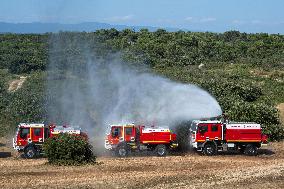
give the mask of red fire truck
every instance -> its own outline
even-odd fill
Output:
[[[21,152],[23,151],[25,156],[28,158],[33,158],[42,153],[42,145],[46,139],[54,136],[59,134],[60,133],[66,133],[78,135],[85,135],[81,130],[79,127],[57,126],[53,124],[51,125],[45,126],[44,124],[40,123],[20,123],[16,132],[16,135],[14,139],[13,137],[13,148],[18,151]]]
[[[158,156],[164,156],[167,154],[167,150],[170,149],[176,148],[178,144],[176,142],[176,134],[173,134],[168,128],[164,127],[147,127],[138,125],[130,124],[123,125],[110,125],[110,133],[106,135],[105,144],[106,149],[114,151],[117,156],[123,157],[128,155],[132,151],[137,151],[148,150],[155,151]]]
[[[262,129],[260,124],[254,123],[234,122],[230,122],[226,121],[224,122],[217,120],[211,121],[213,120],[204,121],[200,120],[196,120],[192,122],[190,130],[190,143],[191,147],[197,150],[202,152],[206,155],[214,155],[221,151],[239,150],[240,151],[247,155],[257,155],[257,150],[262,146],[268,144],[268,139],[267,135],[262,134]]]

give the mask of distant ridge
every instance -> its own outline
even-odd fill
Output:
[[[42,23],[38,22],[28,23],[12,23],[0,22],[0,33],[42,33],[51,32],[68,31],[81,32],[85,31],[86,32],[90,32],[95,31],[101,29],[107,29],[114,28],[118,30],[128,29],[132,29],[136,31],[138,31],[141,29],[145,28],[149,30],[150,31],[155,31],[161,27],[143,26],[137,26],[117,25],[113,25],[105,23],[95,22],[87,22],[75,24],[71,24],[51,23]],[[168,31],[178,31],[180,30],[187,31],[189,30],[177,28],[162,28]]]

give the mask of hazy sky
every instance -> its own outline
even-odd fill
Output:
[[[185,28],[191,30],[213,31],[220,32],[228,30],[237,30],[245,32],[257,32],[280,33],[284,33],[284,0],[0,0],[0,22],[12,22],[16,23],[29,22],[52,22],[69,23],[92,22],[101,22],[113,24],[148,26],[171,27]]]

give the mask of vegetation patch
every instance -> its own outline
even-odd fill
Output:
[[[44,152],[48,159],[48,163],[55,165],[77,165],[92,164],[96,163],[96,158],[93,153],[92,151],[92,147],[85,136],[68,134],[64,133],[66,134],[61,134],[57,136],[47,139],[43,146]]]
[[[222,109],[232,121],[245,121],[261,123],[265,128],[265,132],[270,134],[272,140],[279,140],[284,138],[281,132],[284,124],[280,122],[281,108],[277,110],[277,105],[283,103],[284,95],[284,72],[284,35],[263,33],[249,34],[236,31],[230,31],[223,33],[199,32],[168,32],[162,29],[152,32],[142,28],[139,32],[128,29],[120,31],[113,29],[103,30],[88,33],[84,32],[60,32],[56,34],[0,34],[0,137],[9,131],[13,131],[19,122],[37,122],[48,121],[46,104],[52,104],[51,100],[50,91],[45,91],[46,74],[49,61],[55,61],[60,71],[71,65],[76,67],[78,72],[88,61],[86,50],[93,56],[107,60],[110,54],[119,52],[124,60],[136,64],[146,64],[151,72],[178,82],[195,84],[205,89],[217,99]],[[8,92],[9,81],[17,79],[18,74],[28,76],[23,85],[12,93]],[[63,76],[59,73],[56,82],[60,82]],[[51,40],[57,41],[52,46]],[[81,48],[83,44],[87,44],[87,47]],[[56,47],[60,43],[60,48]],[[63,120],[55,120],[60,122]]]

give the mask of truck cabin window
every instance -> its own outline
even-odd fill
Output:
[[[122,128],[116,127],[112,129],[112,137],[119,137],[121,129]]]
[[[218,126],[219,125],[215,124],[211,126],[211,131],[213,132],[217,132],[218,130]]]
[[[35,128],[34,131],[34,135],[37,136],[41,136],[41,128]]]
[[[126,135],[132,135],[132,127],[126,127],[125,130]]]
[[[198,128],[198,132],[201,133],[206,133],[208,130],[208,126],[206,125],[199,125]]]
[[[20,133],[20,138],[25,139],[29,133],[30,131],[30,129],[28,128],[21,128]]]

